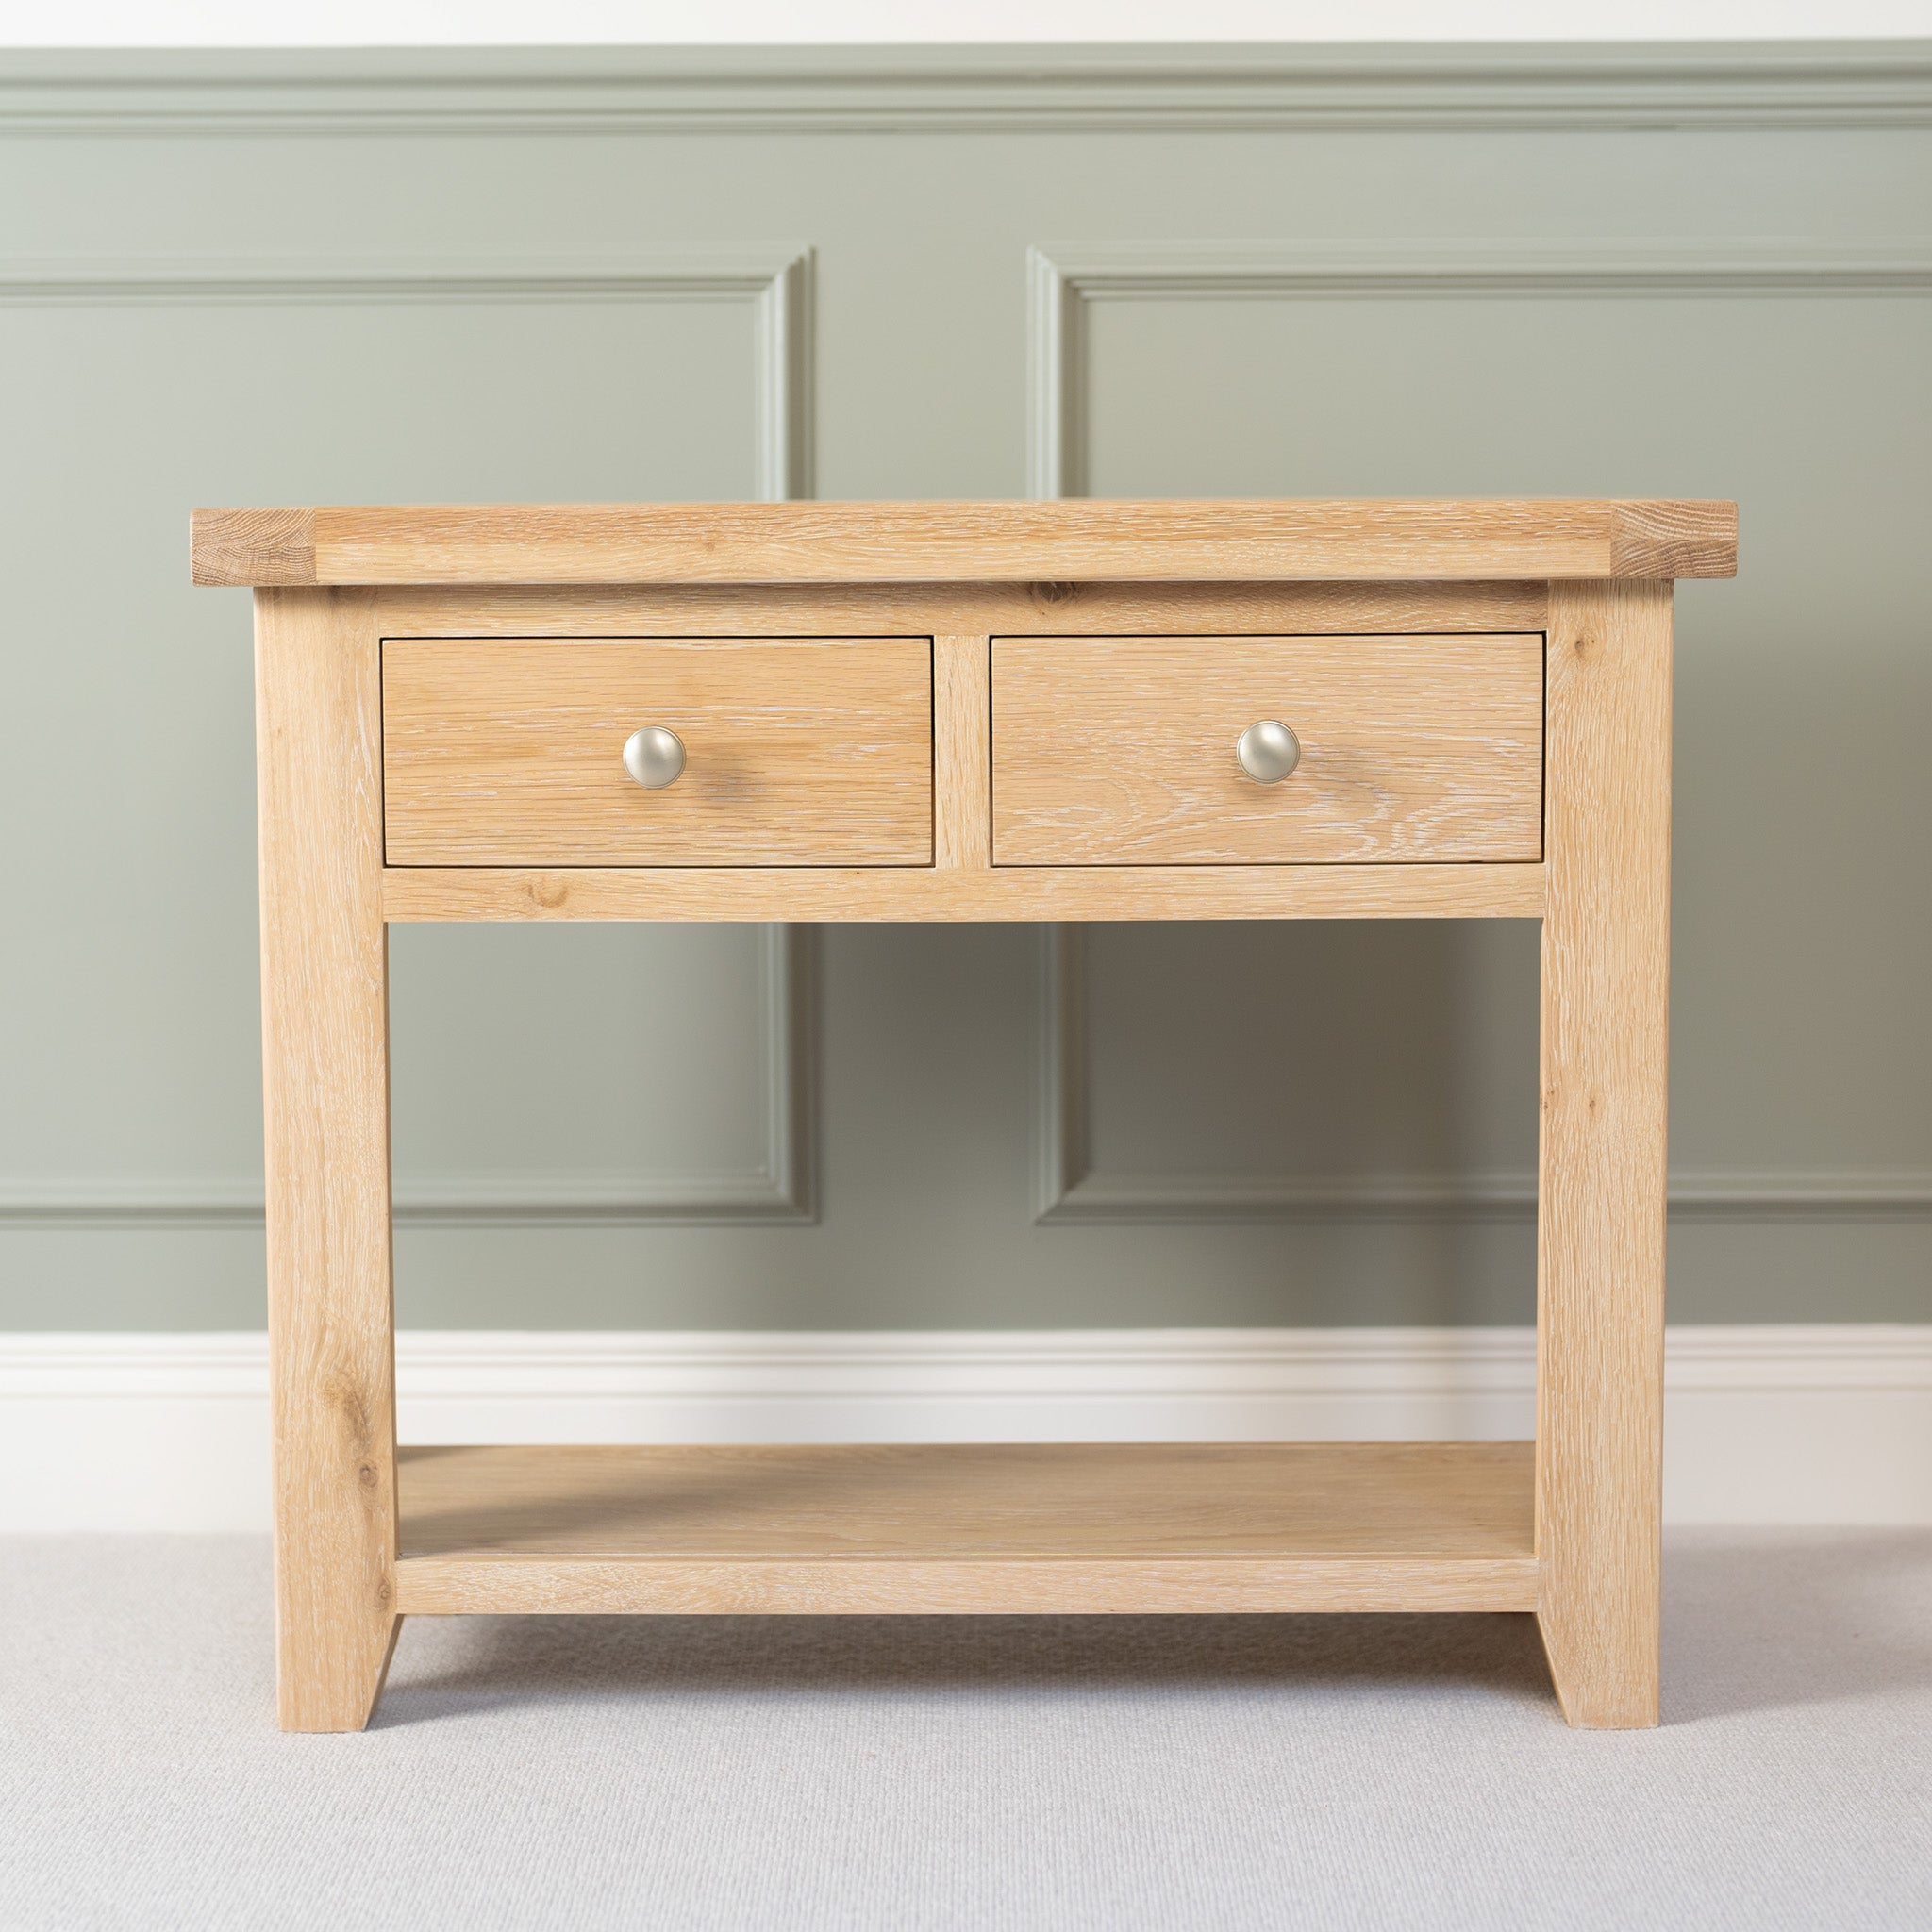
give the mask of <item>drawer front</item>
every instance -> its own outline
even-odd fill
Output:
[[[670,866],[930,864],[932,849],[932,680],[929,639],[388,640],[382,647],[386,858],[391,865]],[[625,761],[625,741],[646,726],[673,732],[683,748],[684,767],[673,782],[652,789],[632,779]]]
[[[997,638],[992,659],[994,863],[1008,865],[1533,861],[1541,858],[1543,692],[1542,637],[1534,634],[1443,637]],[[1265,720],[1286,724],[1299,742],[1299,760],[1285,778],[1263,784],[1244,772],[1236,748],[1244,729]]]

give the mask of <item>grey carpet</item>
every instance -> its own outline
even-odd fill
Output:
[[[358,1738],[282,1737],[272,1728],[267,1552],[255,1540],[92,1538],[0,1543],[0,1925],[20,1928],[1141,1927],[1932,1927],[1932,1533],[1678,1536],[1669,1563],[1666,1726],[1656,1733],[1581,1735],[1561,1726],[1528,1619],[420,1620],[406,1625],[377,1727]]]

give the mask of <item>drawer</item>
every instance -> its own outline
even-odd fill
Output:
[[[1528,636],[999,638],[992,651],[993,860],[1006,865],[1531,860],[1541,858],[1543,692],[1542,638]],[[1261,783],[1244,772],[1236,749],[1245,728],[1265,720],[1287,725],[1299,742],[1299,760],[1285,778]]]
[[[656,639],[390,640],[383,644],[382,679],[386,858],[391,865],[926,865],[932,854],[932,680],[930,639]],[[633,779],[624,762],[627,740],[647,726],[675,734],[685,760],[675,780],[653,789]]]

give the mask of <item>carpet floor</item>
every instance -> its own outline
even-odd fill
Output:
[[[1665,1725],[1654,1733],[1574,1734],[1558,1721],[1531,1621],[1524,1617],[1091,1619],[419,1619],[405,1625],[377,1724],[360,1737],[280,1736],[273,1727],[267,1549],[252,1539],[24,1539],[0,1544],[0,1922],[8,1932],[63,1928],[1932,1928],[1932,1532],[1680,1533],[1668,1560]]]

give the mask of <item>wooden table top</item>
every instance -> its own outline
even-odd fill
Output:
[[[196,584],[273,586],[389,585],[1397,581],[1726,577],[1736,575],[1737,505],[1716,500],[1426,499],[1233,501],[850,502],[200,509],[192,514],[192,560]]]

